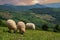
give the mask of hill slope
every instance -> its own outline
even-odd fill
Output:
[[[43,16],[47,15],[50,16],[50,20],[54,20],[52,22],[56,23],[59,24],[60,23],[59,19],[60,21],[60,10],[59,12],[60,8],[32,8],[34,9],[29,9],[32,11],[37,14],[41,15],[45,15]],[[54,21],[55,21],[56,22],[54,22]]]
[[[10,18],[16,21],[17,22],[21,20],[25,22],[26,23],[31,22],[35,24],[38,29],[40,29],[40,27],[44,24],[51,25],[48,27],[53,27],[54,24],[49,22],[49,21],[46,20],[36,16],[39,14],[36,14],[31,11],[26,11],[14,12],[8,12],[10,11],[7,12],[0,12],[0,16],[1,14],[2,13],[2,17],[1,15],[0,18],[4,20],[4,19],[7,20],[5,19],[10,19]],[[4,14],[5,14],[5,15],[4,16]],[[8,17],[7,18],[7,16],[8,16]]]
[[[14,33],[8,33],[7,30],[8,30],[7,27],[1,27],[0,25],[0,40],[29,40],[27,39],[32,40],[60,40],[60,33],[49,32],[45,31],[37,30],[26,30],[26,33],[23,35],[19,34],[18,32]]]

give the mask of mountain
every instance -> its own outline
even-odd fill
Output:
[[[29,6],[32,8],[47,8],[47,6],[42,5],[37,3],[37,4]]]
[[[16,6],[6,4],[4,5],[0,5],[0,10],[9,11],[7,10],[11,11],[15,10],[14,11],[16,10],[15,7]]]
[[[45,6],[53,8],[60,8],[60,3],[53,3],[49,4],[45,4]]]
[[[5,5],[0,5],[0,10],[6,10],[13,11],[17,11],[28,10],[34,8],[46,8],[46,6],[39,4],[30,5],[28,6],[29,5],[24,6],[22,5],[18,6],[7,4],[3,4]]]
[[[51,4],[47,4],[43,5],[39,4],[29,5],[23,5],[17,6],[9,4],[0,5],[0,10],[13,11],[24,11],[35,8],[60,8],[60,3],[53,3]]]

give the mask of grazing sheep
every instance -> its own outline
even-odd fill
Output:
[[[14,30],[15,33],[17,29],[17,27],[15,21],[11,19],[9,19],[8,21],[7,19],[7,25],[10,33],[12,29],[13,30]]]
[[[20,20],[17,24],[17,27],[21,34],[24,34],[25,32],[25,23],[21,21]]]
[[[35,30],[35,24],[31,23],[26,23],[26,27],[27,29],[31,29]]]

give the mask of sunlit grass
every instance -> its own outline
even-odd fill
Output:
[[[18,32],[14,33],[8,33],[7,30],[8,32],[8,28],[6,27],[0,27],[0,40],[60,40],[60,33],[51,32],[38,30],[26,30],[26,33],[23,35],[22,35],[19,33]]]

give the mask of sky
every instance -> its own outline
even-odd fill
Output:
[[[17,5],[30,5],[38,3],[41,4],[47,4],[52,3],[56,3],[60,2],[60,0],[0,0],[0,5],[4,4],[8,4]]]

